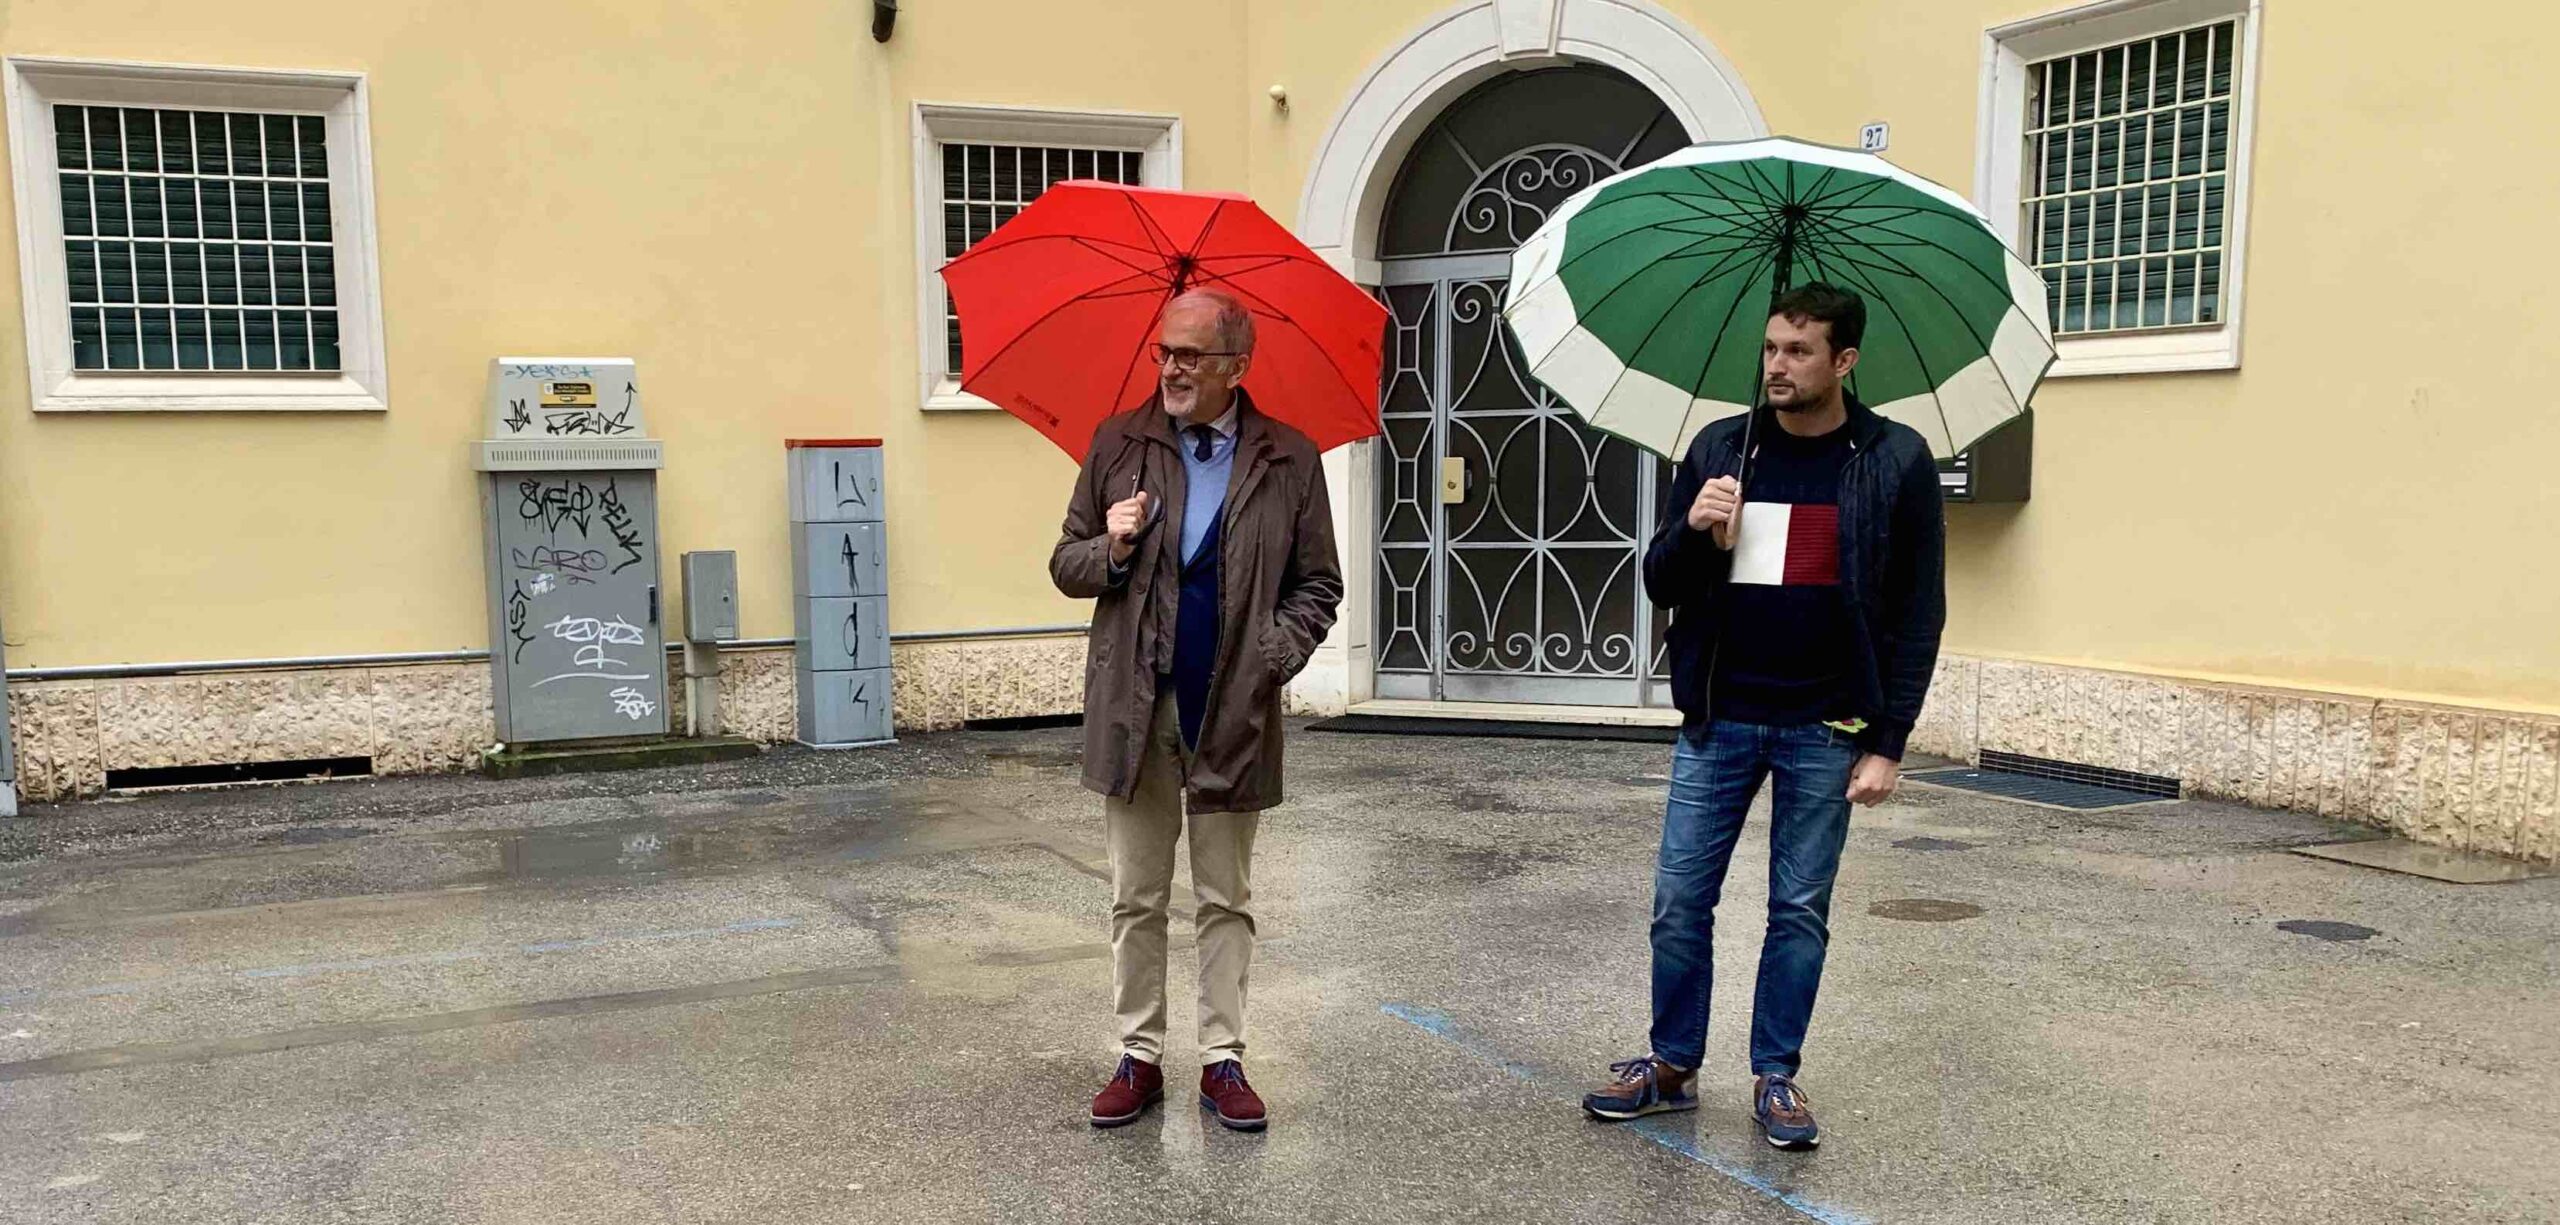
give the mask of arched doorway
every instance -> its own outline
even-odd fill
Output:
[[[1664,705],[1659,619],[1642,597],[1639,568],[1669,465],[1624,441],[1585,427],[1562,402],[1531,379],[1499,315],[1512,251],[1565,199],[1588,184],[1685,146],[1690,138],[1661,100],[1629,76],[1593,64],[1504,73],[1480,84],[1448,106],[1412,144],[1386,200],[1377,245],[1381,294],[1394,316],[1381,407],[1386,429],[1376,461],[1375,695],[1384,698],[1625,706]]]

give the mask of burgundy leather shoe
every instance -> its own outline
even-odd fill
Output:
[[[1241,1062],[1237,1060],[1223,1060],[1203,1068],[1201,1083],[1201,1104],[1215,1112],[1221,1125],[1232,1130],[1254,1132],[1263,1130],[1267,1124],[1266,1110],[1263,1102],[1247,1082]]]
[[[1163,1100],[1163,1075],[1158,1066],[1124,1054],[1111,1080],[1093,1099],[1090,1114],[1092,1125],[1103,1128],[1121,1126],[1135,1121],[1152,1105]]]

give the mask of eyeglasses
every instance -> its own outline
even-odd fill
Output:
[[[1155,344],[1146,351],[1147,358],[1153,365],[1179,370],[1195,370],[1205,359],[1238,357],[1245,355],[1237,352],[1212,352]]]

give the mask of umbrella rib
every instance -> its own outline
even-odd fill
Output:
[[[1269,299],[1232,281],[1227,275],[1209,272],[1207,278],[1226,287],[1232,292],[1259,305],[1263,316],[1288,327],[1315,342],[1315,334],[1289,312],[1272,303]],[[1359,390],[1358,384],[1328,345],[1316,341],[1313,346],[1340,382],[1356,394]]]
[[[1553,275],[1560,276],[1565,268],[1575,266],[1598,255],[1616,243],[1664,230],[1668,227],[1656,224],[1629,228],[1605,238],[1567,259],[1560,261]],[[1762,235],[1752,234],[1742,240],[1747,241],[1761,239]],[[1728,235],[1697,235],[1700,240]],[[1742,225],[1736,225],[1735,229],[1742,229]],[[1672,231],[1684,234],[1688,231]]]
[[[1656,258],[1654,263],[1701,251],[1708,243],[1720,238],[1732,238],[1737,243],[1731,250],[1720,253],[1725,259],[1763,249],[1770,235],[1770,227],[1761,224],[1748,235],[1726,234],[1698,236],[1696,241]],[[1623,278],[1599,295],[1589,310],[1576,312],[1581,315],[1590,314],[1632,284],[1642,274],[1641,269]],[[1579,258],[1588,258],[1608,243],[1624,238],[1651,232],[1658,227],[1641,227],[1618,234],[1585,251]],[[1725,271],[1723,265],[1710,269],[1682,293],[1684,297],[1709,281],[1721,278]],[[1537,360],[1542,361],[1554,353],[1551,349]]]
[[[1665,311],[1646,332],[1643,338],[1632,347],[1634,352],[1641,352],[1670,320],[1671,312]],[[1682,291],[1675,300],[1684,300],[1713,280],[1723,279],[1723,274],[1711,268],[1707,274],[1703,274]],[[1747,287],[1743,294],[1736,295],[1723,324],[1729,327],[1743,297],[1749,296]],[[1706,362],[1701,365],[1698,385],[1702,385],[1706,370],[1711,364],[1715,349],[1711,347]],[[1691,398],[1696,399],[1697,391],[1693,388]],[[1718,335],[1719,344],[1722,337],[1721,331]],[[1627,366],[1632,369],[1632,359]],[[1762,263],[1771,262],[1765,258]]]
[[[1070,302],[1102,301],[1163,295],[1164,289],[1161,283],[1134,286],[1126,289],[1099,289],[1079,294]],[[1124,278],[1113,285],[1126,283],[1136,278]]]
[[[1212,233],[1228,202],[1222,199],[1214,203],[1211,212],[1190,246],[1181,250],[1180,257],[1183,266],[1196,270],[1199,266],[1199,251]],[[1187,288],[1177,280],[1177,288]]]
[[[1940,286],[1903,262],[1890,256],[1878,256],[1894,270],[1922,285],[1937,297],[1965,328],[1968,334],[1987,356],[1993,348],[1993,339],[1984,337],[1981,332]],[[2004,378],[1999,380],[2004,392],[2011,399],[2013,408],[2023,412],[2025,405]],[[1836,253],[1860,267],[1869,266],[1858,259],[1856,253],[1845,249],[1836,249]],[[2007,310],[2019,310],[2014,298],[2010,298]]]
[[[1047,322],[1064,308],[1064,304],[1058,308],[1052,310],[1022,329],[1017,334],[979,364],[979,370],[983,372],[991,368],[1036,332],[1040,324]],[[1094,298],[1105,298],[1125,296],[1145,296],[1139,293],[1089,296]],[[1088,300],[1088,295],[1079,295],[1067,304]]]
[[[1701,241],[1714,237],[1735,236],[1739,242],[1764,243],[1774,237],[1776,226],[1763,214],[1740,213],[1738,219],[1720,218],[1689,205],[1686,193],[1646,193],[1647,197],[1660,196],[1690,207],[1699,220],[1721,222],[1731,227],[1724,235],[1697,235]],[[1614,243],[1666,229],[1668,224],[1631,227],[1590,246],[1569,259],[1560,261],[1555,274],[1560,276],[1565,268],[1594,257]],[[1585,209],[1575,220],[1589,216],[1595,210]],[[1632,195],[1621,199],[1640,198]],[[1672,231],[1685,234],[1689,231]]]
[[[1228,262],[1242,260],[1263,260],[1273,264],[1293,262],[1315,262],[1305,255],[1283,251],[1279,252],[1245,252],[1200,256],[1195,259],[1203,265],[1213,262]],[[1249,272],[1255,269],[1244,269]]]
[[[1743,298],[1748,296],[1747,291],[1734,297],[1725,317],[1716,332],[1705,359],[1701,364],[1698,375],[1689,388],[1692,404],[1683,411],[1682,426],[1685,431],[1688,414],[1695,411],[1695,402],[1702,392],[1705,380]],[[1586,419],[1597,413],[1601,405],[1605,405],[1634,367],[1632,360],[1622,360],[1620,373],[1613,379],[1608,392],[1604,393],[1590,411],[1583,414]],[[1754,271],[1774,261],[1774,253],[1767,253],[1751,267]],[[1693,283],[1683,296],[1704,285],[1709,278],[1703,277]],[[1667,313],[1655,323],[1655,332],[1669,319]],[[1635,347],[1641,351],[1642,343]],[[1648,332],[1647,339],[1651,338],[1652,332]]]
[[[2006,297],[2010,293],[2005,278],[1996,277],[1976,264],[1970,254],[1925,236],[1913,234],[1881,224],[1874,227],[1906,241],[1890,245],[1922,247],[1942,253]],[[1858,240],[1858,246],[1880,250],[1886,246],[1866,240]],[[2010,257],[2010,253],[2005,246],[1996,246],[2003,261]]]
[[[1705,166],[1688,166],[1692,178],[1708,189],[1714,197],[1728,199],[1737,198],[1737,192],[1748,193],[1752,202],[1765,208],[1784,203],[1783,198],[1770,195],[1755,179],[1752,162],[1716,163],[1719,168],[1737,172],[1730,182],[1708,174]]]
[[[1939,393],[1945,383],[1934,370],[1923,348],[1902,311],[1894,305],[1890,295],[1885,294],[1870,280],[1864,282],[1875,299],[1893,319],[1910,343],[1910,351],[1915,364],[1919,365],[1927,381],[1932,409],[1940,419],[1942,430],[1952,450],[1954,438],[1953,425],[1947,418],[1943,401]],[[1970,322],[1964,320],[1960,311],[1955,313],[1979,343],[1979,333],[1973,333]],[[2005,380],[2000,380],[2005,395],[2009,394],[2014,408],[2018,407],[2014,393],[2008,393]],[[1818,268],[1822,261],[1818,252],[1809,252]],[[1924,284],[1928,282],[1905,269],[1905,273]],[[1850,267],[1856,268],[1855,260],[1849,260]],[[1983,350],[1988,354],[1988,345]]]
[[[1729,271],[1734,257],[1765,251],[1765,245],[1753,243],[1741,243],[1728,251],[1720,253],[1720,262],[1700,275],[1679,297],[1684,298],[1709,282],[1722,279]],[[1577,318],[1586,318],[1595,313],[1617,295],[1635,282],[1641,274],[1641,270],[1623,279],[1598,296],[1587,309],[1577,311]],[[1552,348],[1532,363],[1542,362],[1554,354]],[[1657,264],[1673,257],[1664,256],[1654,262]]]
[[[1693,201],[1708,200],[1745,206],[1734,211],[1745,216],[1763,216],[1776,201],[1760,192],[1755,185],[1747,182],[1734,183],[1704,173],[1705,167],[1682,167],[1697,186],[1688,189],[1672,188],[1658,191],[1630,192],[1585,207],[1581,215],[1587,216],[1612,205],[1642,199],[1665,199],[1686,208],[1703,220],[1724,220],[1716,214],[1700,207]]]
[[[1716,330],[1708,352],[1699,369],[1699,374],[1691,387],[1691,404],[1686,413],[1696,412],[1696,402],[1704,393],[1706,380],[1723,341],[1730,333],[1734,319],[1748,293],[1736,295],[1728,306],[1726,314]],[[1761,265],[1775,265],[1775,252],[1771,251],[1766,259],[1761,261]],[[1746,414],[1756,411],[1756,403],[1745,403],[1744,410]],[[1687,416],[1685,412],[1682,424],[1685,432],[1687,424]],[[1755,392],[1751,398],[1758,399],[1755,379]],[[1743,462],[1747,466],[1750,458],[1746,455]]]
[[[1762,195],[1763,201],[1781,206],[1796,203],[1791,189],[1780,185],[1773,180],[1767,179],[1766,174],[1757,163],[1748,162],[1738,164],[1745,177],[1755,181],[1755,190],[1765,184],[1766,190]]]
[[[1130,193],[1122,193],[1122,197],[1140,225],[1141,230],[1155,247],[1153,254],[1158,261],[1165,261],[1176,249],[1171,242],[1170,237],[1147,211],[1139,205],[1137,196]],[[1132,350],[1113,394],[1116,400],[1119,391],[1127,389],[1138,365],[1145,357],[1150,339],[1144,336]],[[1171,287],[1171,277],[1166,277],[1167,289]],[[1111,407],[1116,410],[1120,407],[1115,403]]]
[[[1984,225],[1980,218],[1950,211],[1905,204],[1868,204],[1862,202],[1836,206],[1824,212],[1825,220],[1836,226],[1862,228],[1881,226],[1913,217],[1924,216],[1964,222],[1977,227]],[[1852,215],[1855,210],[1870,210],[1890,215],[1870,216]]]
[[[1038,327],[1071,305],[1082,301],[1151,296],[1161,291],[1153,286],[1129,290],[1115,290],[1110,287],[1131,283],[1139,277],[1160,276],[1145,269],[1132,266],[1133,275],[1116,280],[1094,290],[1076,294],[1040,315],[986,359],[980,367],[982,371],[995,364],[1031,335]]]
[[[1662,199],[1689,210],[1695,220],[1733,225],[1741,224],[1727,218],[1720,218],[1692,204],[1688,194],[1668,191],[1631,193],[1587,206],[1574,216],[1573,220],[1593,219],[1588,222],[1596,227],[1598,214],[1604,209],[1623,203],[1653,199]],[[1565,263],[1576,263],[1614,242],[1664,227],[1664,223],[1633,226],[1614,234]]]
[[[1871,194],[1889,185],[1908,188],[1908,184],[1886,175],[1866,175],[1860,181],[1851,183],[1827,194],[1818,196],[1804,202],[1808,209],[1853,207],[1855,205],[1834,205],[1832,200],[1861,191]]]
[[[1204,257],[1194,262],[1195,270],[1214,278],[1232,278],[1305,261],[1295,256],[1284,254],[1266,255],[1244,255]],[[1258,260],[1246,266],[1231,268],[1223,272],[1214,271],[1210,268],[1213,262],[1226,262],[1236,260]]]
[[[1899,180],[1889,180],[1911,191],[1916,198],[1912,201],[1889,206],[1908,210],[1914,213],[1946,217],[1980,226],[1987,226],[1986,219],[1976,212],[1949,204],[1918,190],[1910,184]]]
[[[1828,199],[1828,185],[1842,172],[1839,168],[1826,166],[1811,186],[1805,189],[1802,199],[1795,201],[1810,213],[1824,200]],[[1842,188],[1843,191],[1855,189],[1854,183],[1851,188]]]
[[[1128,268],[1135,274],[1165,279],[1164,273],[1159,268],[1152,269],[1104,249],[1092,242],[1078,237],[1077,245],[1085,247]]]
[[[1162,255],[1159,251],[1123,242],[1070,233],[1051,233],[1026,235],[1007,239],[999,244],[983,240],[969,250],[946,261],[944,268],[954,267],[981,258],[990,258],[1021,246],[1036,242],[1063,241],[1117,247],[1130,251],[1140,251],[1152,255]]]
[[[1133,194],[1121,192],[1121,197],[1153,247],[1153,253],[1160,258],[1178,253],[1180,249],[1160,223],[1138,203],[1138,198]]]
[[[1937,408],[1934,396],[1937,381],[1904,319],[1873,281],[1857,275],[1855,267],[1842,267],[1842,278],[1851,288],[1860,290],[1888,313],[1907,340],[1915,362],[1919,365],[1932,393],[1932,407],[1940,415],[1942,432],[1952,435],[1942,409]],[[1834,274],[1825,270],[1822,245],[1818,242],[1809,245],[1805,253],[1808,262],[1820,276],[1828,277]],[[1849,377],[1851,395],[1856,393],[1856,377],[1854,371]]]

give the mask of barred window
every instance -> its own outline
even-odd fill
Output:
[[[946,260],[958,257],[1039,197],[1050,186],[1069,179],[1098,180],[1133,185],[1140,183],[1143,158],[1141,151],[1018,144],[941,142],[943,256]],[[947,375],[956,379],[964,368],[962,338],[956,309],[943,294],[944,345]]]
[[[73,369],[85,372],[162,371],[337,372],[341,365],[338,275],[326,125],[321,115],[56,104],[52,109]]]
[[[2226,21],[2029,64],[2022,227],[2028,257],[2044,278],[2056,336],[2138,332],[2219,325],[2224,319],[2228,216],[2236,98],[2237,23]]]

